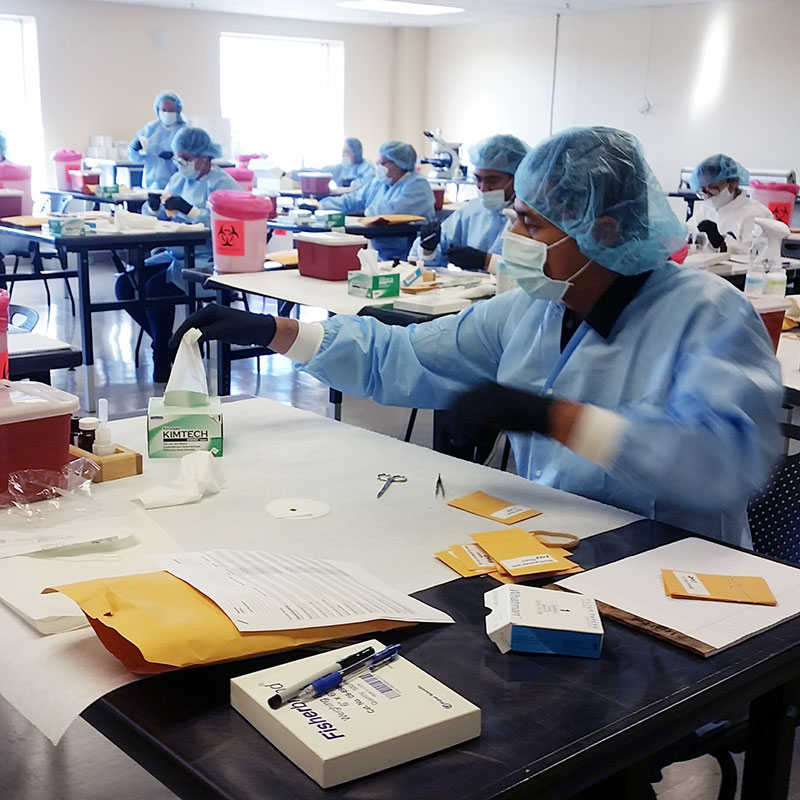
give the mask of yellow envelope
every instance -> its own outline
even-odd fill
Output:
[[[284,250],[265,253],[265,259],[268,261],[273,261],[279,263],[284,266],[298,266],[298,253],[297,249],[290,249],[288,250]]]
[[[661,569],[666,596],[683,599],[711,600],[775,606],[777,602],[767,583],[761,576],[733,576],[695,573],[665,569]]]
[[[513,576],[526,576],[573,569],[576,565],[571,560],[557,554],[529,533],[519,528],[506,529],[474,534],[470,537],[481,546],[497,564],[501,568]]]
[[[352,637],[360,634],[408,626],[410,623],[383,620],[269,633],[241,633],[219,607],[207,597],[183,581],[166,572],[148,573],[92,580],[46,589],[45,593],[58,590],[69,597],[82,609],[102,644],[132,672],[142,674],[158,673],[181,667],[231,660],[285,650],[312,643]]]
[[[515,576],[511,575],[506,572],[500,570],[486,573],[487,576],[500,582],[509,584],[514,583],[518,583],[531,580],[537,576],[529,575]],[[553,572],[546,573],[547,578],[563,577],[569,575],[578,573],[584,571],[579,565],[574,565],[572,568]]]
[[[438,559],[452,568],[463,577],[470,577],[489,573],[495,569],[494,561],[476,544],[451,545],[447,550],[434,554]]]
[[[487,494],[481,491],[476,491],[460,498],[453,499],[447,505],[499,522],[511,525],[541,514],[541,511],[518,504],[513,504],[508,501]]]
[[[417,215],[405,214],[384,214],[376,216],[366,217],[359,220],[360,224],[365,225],[386,225],[403,224],[418,221],[424,221],[425,217]]]

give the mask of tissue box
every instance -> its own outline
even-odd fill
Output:
[[[348,294],[368,298],[378,298],[399,296],[400,288],[400,277],[399,273],[368,274],[358,270],[348,272]]]
[[[178,458],[197,450],[208,450],[216,457],[223,456],[223,421],[221,404],[219,398],[210,398],[207,406],[165,406],[162,397],[150,398],[147,415],[148,437],[148,455],[152,458],[174,457]]]
[[[66,236],[85,235],[87,227],[83,219],[77,217],[69,214],[49,214],[47,220],[50,233],[56,236]]]
[[[518,652],[572,655],[599,658],[602,649],[603,629],[599,613],[594,599],[583,595],[520,585],[508,584],[485,593],[484,604],[490,611],[485,623],[488,637],[496,644],[503,654],[511,650]]]

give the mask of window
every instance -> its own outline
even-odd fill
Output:
[[[32,184],[34,192],[45,184],[45,159],[40,96],[36,24],[34,18],[0,15],[0,75],[4,76],[2,111],[0,115],[0,128],[7,139],[7,158],[12,162],[32,167]]]
[[[342,42],[240,34],[222,33],[220,37],[221,114],[230,119],[233,154],[264,153],[274,163],[287,171],[302,166],[319,167],[339,162],[344,132],[343,118],[344,94],[344,47]]]

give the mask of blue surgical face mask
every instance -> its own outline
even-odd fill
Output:
[[[160,110],[158,114],[159,119],[164,126],[170,127],[176,123],[178,115],[177,112],[171,112]]]
[[[386,166],[382,164],[378,163],[375,167],[376,178],[382,181],[387,181],[389,176],[388,175],[388,170]]]
[[[505,268],[523,290],[534,299],[542,299],[560,302],[575,278],[592,262],[588,261],[572,275],[569,281],[563,281],[550,278],[543,272],[549,249],[556,247],[568,239],[567,235],[550,245],[509,231],[503,234],[502,257]]]
[[[178,170],[182,176],[191,179],[195,179],[199,177],[199,173],[193,160],[186,161],[182,159],[175,159],[178,169]]]

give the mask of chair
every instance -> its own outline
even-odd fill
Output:
[[[800,565],[800,452],[784,456],[771,474],[765,489],[750,500],[747,513],[755,552]],[[690,760],[709,753],[719,762],[722,778],[717,800],[734,800],[737,784],[737,774],[731,753],[745,750],[746,718],[733,721],[721,721],[694,733],[661,752],[655,765],[657,771],[673,762]],[[800,441],[800,426],[784,423],[781,428],[787,441]]]
[[[39,319],[39,314],[35,309],[25,306],[14,304],[9,304],[9,323],[22,330],[29,332],[33,330]]]
[[[42,252],[38,243],[32,242],[25,248],[16,249],[4,255],[14,255],[14,264],[10,275],[17,275],[20,265],[20,259],[28,259],[31,264],[33,274],[40,274],[43,270],[43,259],[57,259],[63,272],[68,269],[66,257],[54,251],[47,250]],[[69,279],[65,278],[65,287],[70,300],[72,315],[75,316],[76,310],[75,301]],[[48,279],[43,281],[47,301],[48,313],[51,305],[51,297]],[[4,284],[3,279],[7,272],[0,253],[0,287]],[[13,294],[15,281],[9,279],[9,295]]]

